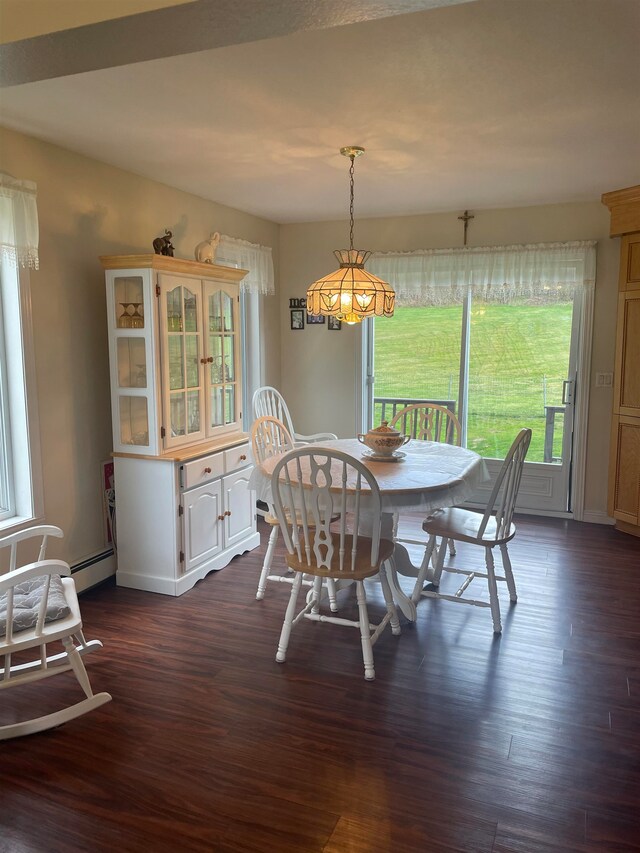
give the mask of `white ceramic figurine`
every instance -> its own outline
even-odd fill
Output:
[[[195,259],[199,262],[213,264],[217,247],[220,241],[221,236],[219,232],[215,232],[210,235],[209,239],[201,242],[195,247]]]

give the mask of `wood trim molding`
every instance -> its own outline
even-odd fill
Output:
[[[609,208],[611,216],[610,236],[620,236],[624,234],[640,231],[640,185],[630,187],[602,194],[601,201]]]
[[[190,445],[186,448],[182,449],[177,448],[160,456],[113,451],[110,456],[129,459],[133,458],[148,461],[158,461],[183,462],[216,452],[230,449],[243,444],[249,444],[249,433],[237,432],[230,435],[195,445]]]
[[[247,270],[221,265],[204,263],[162,255],[152,254],[141,254],[139,255],[128,255],[100,256],[99,259],[104,269],[132,269],[149,268],[160,271],[186,274],[226,281],[240,281],[248,274]]]

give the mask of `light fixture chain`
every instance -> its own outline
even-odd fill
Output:
[[[354,213],[354,165],[355,155],[351,153],[350,158],[351,163],[349,171],[350,177],[350,249],[353,250]]]

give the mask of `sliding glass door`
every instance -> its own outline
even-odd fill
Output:
[[[566,513],[571,507],[570,484],[575,387],[580,309],[574,298],[560,299],[553,293],[535,298],[514,298],[505,303],[472,296],[471,287],[458,304],[398,307],[393,318],[374,319],[365,328],[364,408],[371,426],[390,419],[402,406],[419,401],[437,401],[454,410],[462,424],[463,443],[484,456],[491,471],[496,473],[519,428],[529,427],[534,431],[518,500],[520,509]],[[488,488],[477,495],[482,501]]]

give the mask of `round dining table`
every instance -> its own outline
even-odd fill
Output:
[[[382,537],[393,538],[394,517],[401,513],[428,514],[434,510],[460,504],[470,497],[476,487],[490,478],[483,458],[473,451],[449,444],[418,440],[411,440],[398,452],[392,461],[381,461],[371,458],[369,450],[357,439],[341,439],[308,445],[308,450],[335,449],[362,460],[374,476],[379,487],[382,506]],[[405,547],[396,541],[393,557],[387,564],[387,572],[396,603],[407,619],[415,622],[416,616],[415,604],[400,586],[397,575],[416,578],[420,567],[413,564]],[[272,456],[253,468],[248,487],[255,490],[259,499],[272,504],[271,475],[282,454]],[[363,485],[362,497],[364,509],[366,498],[366,489]]]

